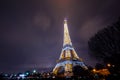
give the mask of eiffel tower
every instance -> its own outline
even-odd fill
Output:
[[[57,75],[56,76],[60,74],[61,72],[64,77],[67,76],[73,76],[74,75],[73,71],[73,67],[76,66],[80,66],[85,69],[87,69],[87,67],[83,62],[81,58],[80,59],[76,52],[72,45],[72,44],[69,33],[68,28],[67,21],[66,17],[64,20],[64,35],[63,46],[60,56],[58,61],[57,59],[57,63],[54,69],[53,70],[53,74]]]

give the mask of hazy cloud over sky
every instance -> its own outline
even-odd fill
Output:
[[[0,71],[7,72],[14,72],[23,71],[34,68],[39,69],[39,68],[43,68],[54,67],[56,63],[56,61],[59,57],[61,52],[63,39],[63,21],[64,17],[68,17],[68,22],[70,34],[72,41],[77,53],[83,60],[87,65],[94,65],[97,61],[89,56],[87,44],[87,42],[91,36],[92,36],[99,30],[111,24],[117,20],[120,15],[120,4],[119,6],[120,1],[118,0],[1,0],[0,3]]]

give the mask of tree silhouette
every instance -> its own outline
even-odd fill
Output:
[[[91,54],[95,55],[95,57],[99,58],[97,59],[101,59],[105,62],[103,63],[110,63],[115,65],[120,66],[119,61],[120,63],[120,58],[119,60],[120,56],[120,19],[119,17],[118,21],[110,26],[108,26],[105,28],[97,32],[98,33],[93,36],[93,38],[92,36],[88,42],[89,50]]]

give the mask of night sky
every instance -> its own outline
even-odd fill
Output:
[[[71,39],[74,47],[79,57],[83,58],[83,61],[88,65],[94,66],[97,61],[88,53],[88,49],[87,42],[91,36],[92,36],[99,30],[113,23],[117,20],[120,15],[120,0],[0,0],[0,72],[8,72],[12,73],[17,72],[22,72],[26,70],[33,69],[41,69],[45,68],[54,67],[56,63],[56,60],[59,58],[61,51],[63,43],[63,23],[64,17],[68,17],[68,23]]]

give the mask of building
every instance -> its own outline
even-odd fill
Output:
[[[83,69],[87,69],[87,67],[84,63],[81,58],[80,59],[72,45],[72,43],[70,37],[67,23],[67,19],[64,19],[64,35],[63,46],[60,56],[58,61],[57,59],[57,63],[54,69],[53,70],[53,74],[57,76],[61,76],[64,77],[62,76],[66,77],[70,77],[74,75],[73,71],[73,67],[78,66],[82,67]]]

